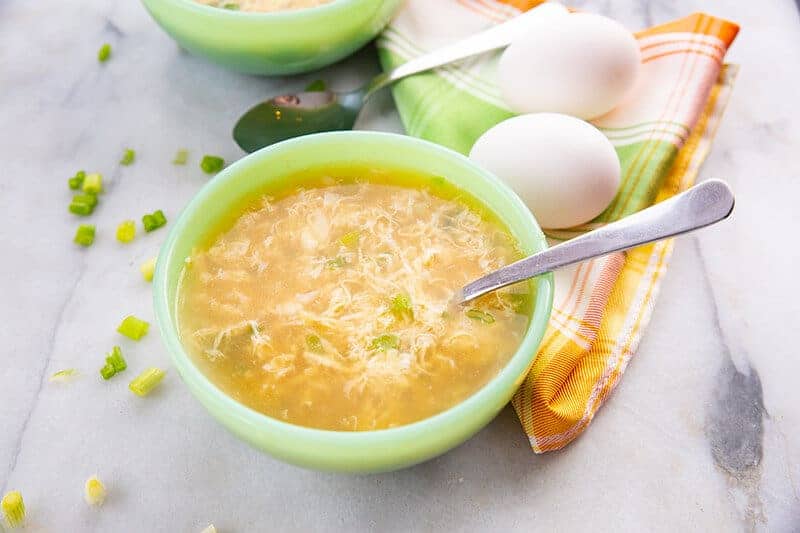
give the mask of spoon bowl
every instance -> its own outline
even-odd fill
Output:
[[[290,138],[313,133],[352,129],[358,114],[364,103],[364,90],[359,90],[346,93],[339,93],[331,91],[305,92],[278,96],[254,106],[241,117],[233,129],[234,140],[245,152],[253,152],[261,148]]]

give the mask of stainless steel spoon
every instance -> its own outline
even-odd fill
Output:
[[[504,23],[432,52],[413,59],[390,71],[379,75],[364,86],[350,92],[322,91],[281,95],[254,106],[241,117],[233,129],[233,138],[245,152],[251,152],[274,143],[301,135],[329,131],[352,129],[358,114],[366,102],[374,93],[403,78],[487,52],[506,47],[525,30],[532,17],[538,18],[567,11],[558,4],[546,3]]]
[[[500,288],[582,261],[693,231],[716,223],[728,217],[734,208],[734,195],[726,183],[719,180],[708,180],[656,205],[511,264],[487,275],[465,286],[455,298],[455,303],[463,303]]]

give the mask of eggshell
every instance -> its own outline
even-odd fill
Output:
[[[552,113],[538,113],[513,117],[498,124],[483,134],[471,149],[470,158],[495,174],[512,188],[528,206],[541,226],[552,229],[572,227],[592,220],[606,208],[616,195],[620,181],[620,163],[613,145],[598,129],[586,122],[570,116]]]
[[[501,57],[498,68],[499,85],[505,101],[517,113],[545,112],[564,113],[588,120],[609,112],[621,102],[634,86],[640,70],[641,56],[638,44],[632,33],[616,21],[599,15],[584,13],[575,13],[564,16],[545,18],[544,23],[535,24],[523,35],[517,36]]]

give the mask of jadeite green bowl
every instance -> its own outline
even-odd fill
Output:
[[[371,40],[384,28],[401,4],[403,0],[336,0],[314,8],[264,13],[245,12],[218,8],[200,4],[192,0],[142,0],[146,8],[162,28],[184,48],[224,66],[247,73],[269,75],[282,75],[306,72],[328,65],[351,54]]]
[[[311,167],[354,163],[389,169],[406,169],[443,177],[480,200],[505,223],[526,253],[532,253],[546,248],[545,237],[530,212],[516,195],[497,178],[460,154],[435,144],[402,135],[370,132],[332,132],[296,138],[257,151],[226,168],[199,191],[174,224],[158,257],[154,283],[154,301],[157,323],[175,366],[191,391],[215,418],[241,439],[287,462],[314,469],[348,472],[375,472],[393,470],[421,462],[441,454],[463,442],[492,420],[509,401],[532,364],[551,312],[553,289],[553,275],[545,275],[531,282],[536,291],[532,318],[520,347],[500,373],[473,395],[450,409],[418,422],[390,429],[359,432],[340,432],[307,428],[283,422],[259,413],[233,400],[208,380],[196,366],[181,344],[176,327],[176,293],[181,270],[193,247],[241,200],[273,181]]]

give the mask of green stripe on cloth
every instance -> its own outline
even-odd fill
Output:
[[[661,186],[678,153],[678,148],[667,141],[661,141],[651,140],[615,147],[620,160],[622,180],[619,192],[609,207],[594,220],[598,222],[607,222],[618,219],[631,214],[652,205]],[[649,179],[628,179],[638,175],[647,176]]]
[[[414,76],[406,79],[394,85],[392,91],[399,113],[408,134],[438,143],[466,155],[470,150],[475,142],[487,129],[508,118],[515,115],[511,112],[501,109],[462,90],[433,72]],[[385,69],[390,69],[403,63],[402,59],[384,48],[380,48],[378,53]]]

